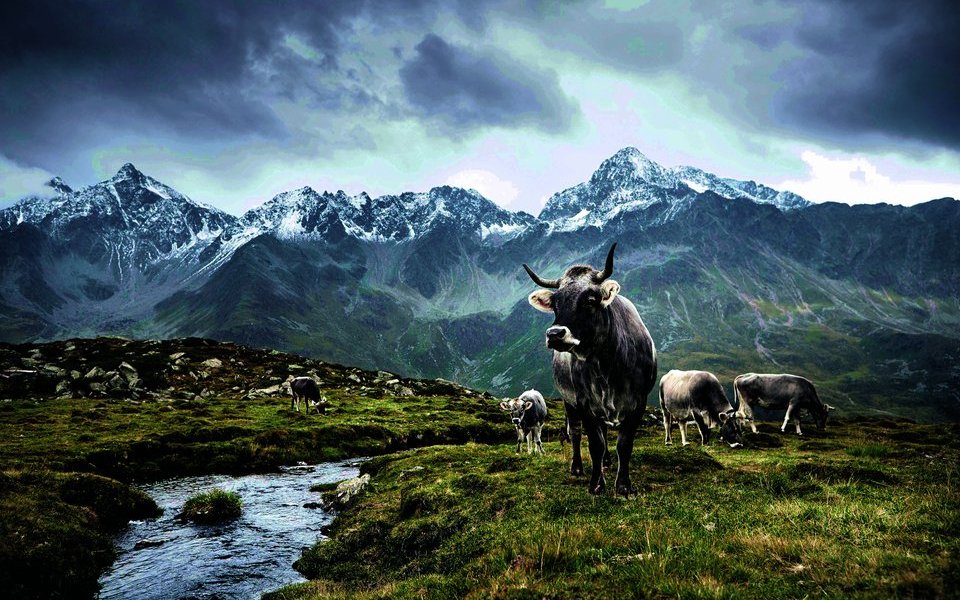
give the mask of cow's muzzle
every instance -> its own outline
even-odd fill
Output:
[[[513,424],[516,425],[520,425],[521,421],[521,419],[517,417],[513,417],[512,420]]]
[[[562,352],[568,352],[580,344],[580,340],[574,337],[568,328],[564,326],[554,326],[546,329],[546,346],[551,349]]]

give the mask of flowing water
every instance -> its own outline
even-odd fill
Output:
[[[321,537],[320,528],[332,521],[332,516],[321,509],[306,509],[303,504],[320,501],[320,493],[308,491],[311,485],[338,481],[358,476],[359,460],[284,468],[277,473],[242,476],[207,476],[170,479],[141,487],[165,512],[157,519],[132,522],[115,540],[119,555],[112,567],[101,579],[100,599],[256,599],[261,594],[304,579],[291,567],[303,549],[312,545]],[[174,518],[190,495],[219,488],[238,493],[243,500],[243,514],[238,520],[224,525],[202,526],[181,523]]]

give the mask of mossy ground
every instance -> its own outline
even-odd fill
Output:
[[[374,459],[364,468],[374,475],[369,490],[334,523],[333,538],[307,551],[295,566],[313,581],[284,588],[269,597],[274,600],[351,597],[471,598],[616,597],[767,598],[826,597],[954,597],[960,547],[960,447],[957,428],[916,425],[892,419],[836,422],[824,433],[810,432],[800,439],[765,425],[757,439],[780,438],[780,448],[765,442],[743,451],[720,446],[663,447],[662,430],[642,429],[634,455],[634,481],[640,489],[638,497],[589,496],[584,480],[569,477],[567,461],[557,442],[547,443],[547,456],[514,455],[511,445],[435,446]]]
[[[96,592],[98,575],[114,560],[110,534],[131,519],[151,514],[141,506],[128,506],[138,492],[127,483],[177,475],[268,471],[284,464],[375,455],[411,447],[442,443],[509,440],[514,432],[504,426],[494,399],[440,380],[410,380],[382,372],[370,372],[279,353],[196,339],[156,342],[105,338],[23,346],[0,345],[0,374],[10,369],[38,371],[33,375],[0,378],[0,552],[0,589],[13,589],[16,597],[55,598],[90,598]],[[98,397],[55,398],[55,382],[44,367],[84,373],[93,368],[114,369],[123,361],[135,367],[145,383],[140,393]],[[290,410],[290,398],[279,390],[263,395],[255,392],[281,384],[288,376],[308,373],[317,377],[330,406],[327,415],[308,415]],[[223,364],[215,369],[203,364],[214,358]],[[34,356],[35,365],[22,360]]]
[[[212,524],[225,522],[238,518],[242,513],[242,498],[235,492],[230,492],[220,489],[216,489],[198,494],[191,497],[186,501],[178,518],[200,524]]]

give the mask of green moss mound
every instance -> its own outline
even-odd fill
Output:
[[[176,516],[180,519],[203,525],[225,523],[239,518],[242,513],[242,500],[238,493],[216,489],[193,496],[186,501],[181,512]]]

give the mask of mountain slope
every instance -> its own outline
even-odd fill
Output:
[[[587,182],[553,196],[539,217],[506,211],[473,191],[447,187],[376,198],[302,189],[283,193],[237,219],[196,203],[126,165],[113,179],[76,192],[58,183],[47,198],[33,198],[0,213],[0,339],[17,341],[109,333],[148,337],[200,336],[295,351],[339,362],[418,375],[451,377],[479,388],[508,394],[533,386],[552,393],[549,358],[541,337],[551,318],[529,308],[525,296],[535,288],[519,265],[527,263],[549,278],[575,263],[600,264],[613,240],[619,242],[615,276],[642,314],[658,346],[661,373],[673,367],[711,369],[726,381],[745,371],[793,371],[818,381],[824,398],[848,412],[887,412],[923,419],[960,418],[960,284],[960,203],[947,198],[912,207],[812,205],[795,195],[685,167],[664,168],[628,147],[604,162]]]

